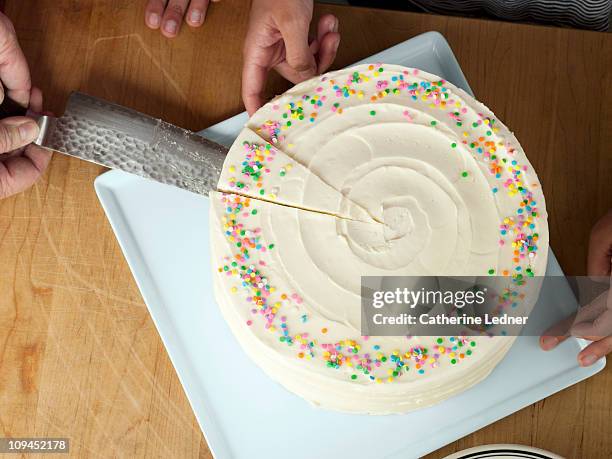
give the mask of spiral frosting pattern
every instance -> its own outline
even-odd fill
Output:
[[[371,64],[338,71],[304,82],[267,104],[252,117],[228,153],[217,192],[211,194],[211,240],[214,262],[219,272],[214,281],[217,301],[231,329],[250,357],[283,386],[314,403],[330,409],[377,414],[408,411],[435,403],[463,390],[487,376],[513,343],[509,337],[360,337],[360,276],[501,275],[520,283],[545,269],[548,241],[545,204],[539,181],[516,138],[487,108],[460,89],[432,74],[398,66]]]

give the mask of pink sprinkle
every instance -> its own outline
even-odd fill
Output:
[[[252,324],[252,320],[247,320],[246,324],[249,326],[253,325]]]

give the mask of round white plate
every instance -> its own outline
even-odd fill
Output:
[[[502,444],[494,444],[475,447],[455,453],[446,457],[445,459],[534,459],[563,459],[562,457],[551,452],[540,449],[522,445]]]

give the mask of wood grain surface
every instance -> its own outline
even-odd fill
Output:
[[[71,438],[71,457],[212,457],[180,384],[94,192],[92,182],[104,169],[56,154],[45,177],[28,192],[0,201],[0,437],[53,436]],[[543,183],[550,216],[551,243],[566,273],[583,274],[590,226],[612,205],[612,40],[608,34],[478,20],[318,5],[315,13],[332,12],[340,18],[342,41],[335,67],[341,67],[420,33],[436,29],[447,37],[476,95],[516,132]],[[6,14],[12,19],[31,67],[34,83],[44,89],[47,109],[61,114],[69,91],[77,89],[101,96],[192,129],[200,129],[243,110],[240,94],[241,50],[248,17],[248,1],[224,0],[210,8],[205,25],[196,31],[185,28],[177,39],[169,40],[143,26],[144,0],[6,0]],[[437,459],[457,450],[487,443],[520,443],[548,449],[567,457],[612,457],[612,369],[608,368],[597,376],[548,398],[429,455]],[[270,96],[289,87],[276,75],[269,82]]]

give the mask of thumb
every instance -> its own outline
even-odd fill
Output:
[[[317,68],[314,56],[309,46],[308,36],[309,22],[301,19],[297,27],[294,21],[289,27],[284,25],[279,28],[285,44],[286,52],[286,60],[290,67],[303,79],[307,79],[315,75]]]
[[[39,128],[35,121],[31,119],[23,117],[14,117],[12,118],[7,118],[0,121],[0,153],[6,153],[23,147],[33,142],[39,134]]]

